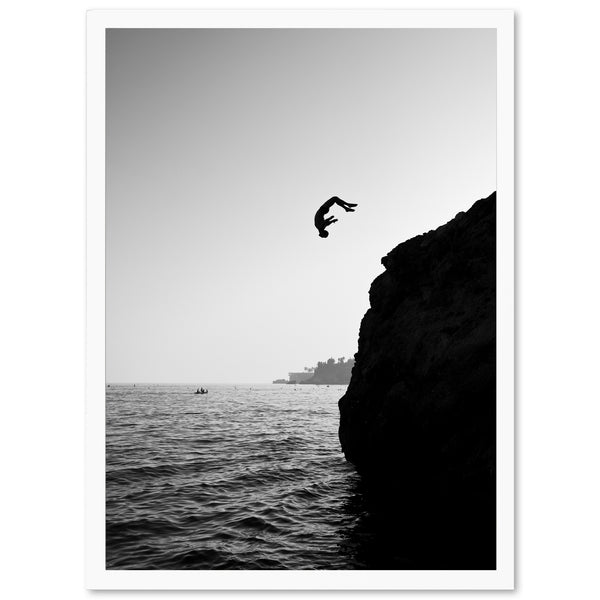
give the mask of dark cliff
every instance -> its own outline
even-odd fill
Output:
[[[384,488],[388,511],[410,511],[412,525],[439,550],[430,555],[421,548],[415,548],[416,568],[495,568],[496,334],[496,196],[495,192],[439,228],[402,243],[381,260],[386,270],[370,286],[370,308],[362,319],[356,360],[348,390],[340,401],[340,440],[346,457],[373,487]],[[405,522],[395,522],[409,538]]]

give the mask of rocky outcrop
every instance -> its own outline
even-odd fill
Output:
[[[495,192],[439,228],[402,243],[381,260],[386,270],[370,286],[370,308],[362,319],[356,360],[348,390],[340,401],[340,441],[346,457],[369,482],[386,489],[388,507],[401,505],[412,512],[413,519],[426,518],[423,511],[440,518],[439,535],[461,537],[462,550],[438,559],[437,568],[490,568],[495,559],[496,361],[496,196]],[[443,516],[462,522],[458,530],[447,530]],[[396,505],[390,498],[402,499]]]

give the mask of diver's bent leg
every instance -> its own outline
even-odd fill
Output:
[[[354,211],[353,206],[358,206],[355,204],[351,204],[342,200],[338,198],[336,201],[336,204],[341,207],[347,212],[352,212]]]

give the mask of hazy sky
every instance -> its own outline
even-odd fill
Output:
[[[224,382],[267,382],[331,357],[352,356],[356,350],[360,321],[368,306],[369,283],[383,270],[379,259],[402,241],[439,226],[495,189],[496,69],[496,30],[420,29],[356,30],[114,30],[107,32],[106,129],[106,352],[108,381],[219,383]],[[328,239],[320,239],[312,222],[317,207],[334,194],[359,206],[354,214],[333,209],[340,221],[331,226]]]

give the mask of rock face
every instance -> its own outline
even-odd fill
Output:
[[[362,319],[356,360],[348,390],[340,401],[340,442],[347,458],[373,487],[385,490],[387,511],[410,511],[412,526],[421,519],[439,551],[429,555],[420,547],[415,552],[424,568],[495,568],[496,350],[496,196],[495,192],[439,228],[402,243],[381,260],[386,270],[370,286],[370,308]],[[393,519],[401,529],[403,525],[397,513]],[[449,547],[448,537],[456,540]]]

